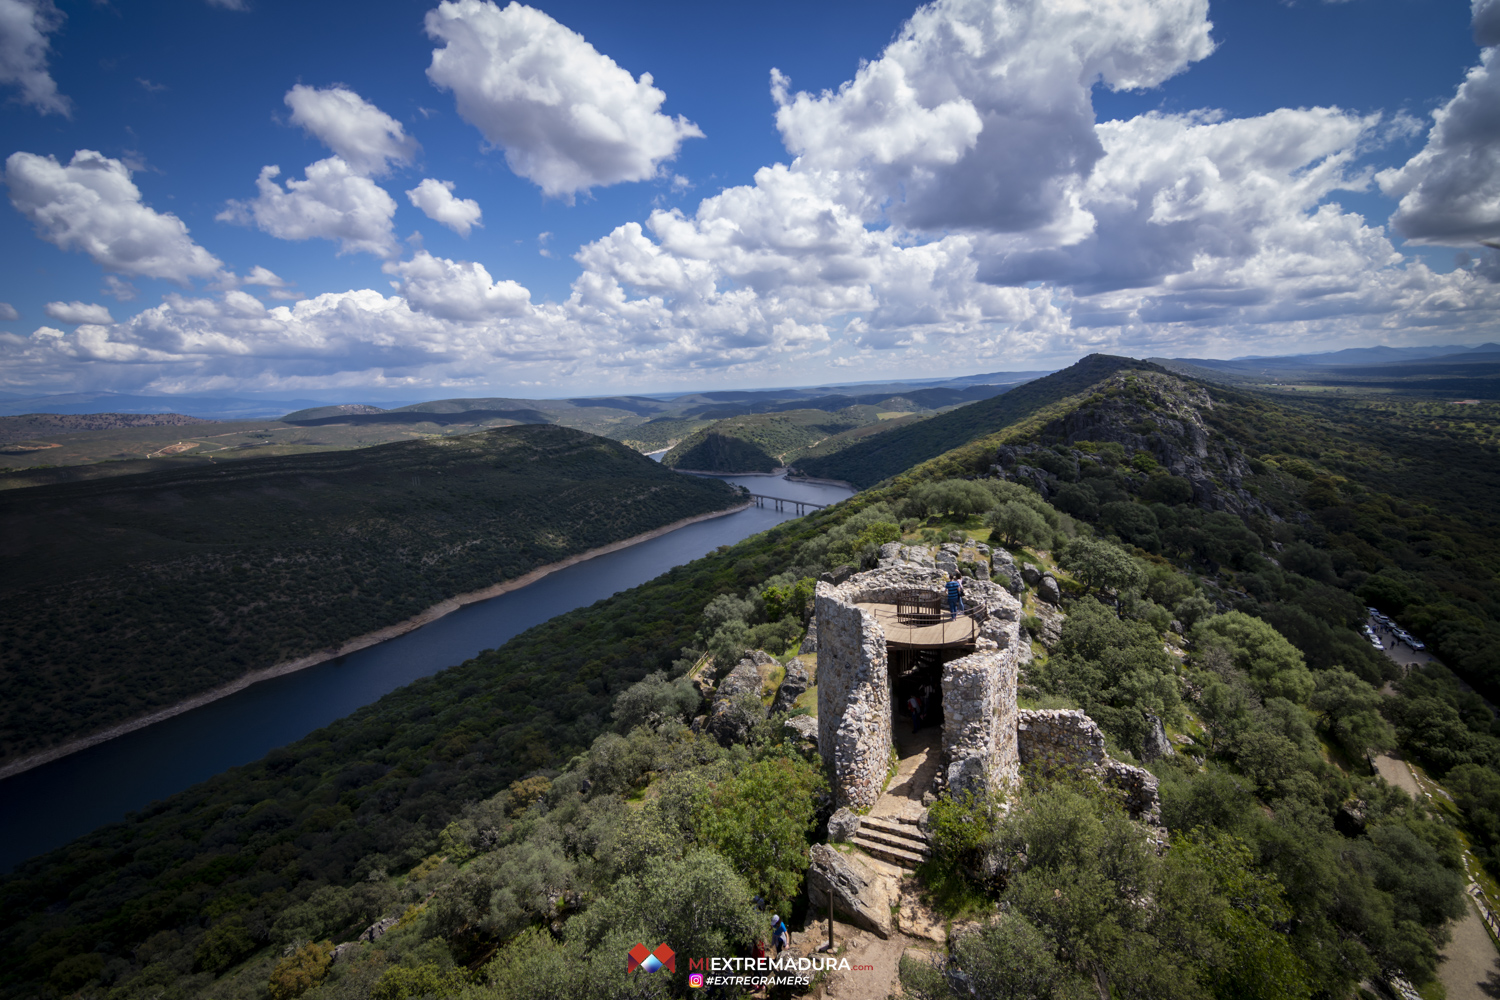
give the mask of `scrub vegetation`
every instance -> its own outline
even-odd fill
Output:
[[[802,636],[812,578],[843,565],[872,566],[882,542],[976,535],[1056,572],[1066,618],[1049,634],[1029,593],[1026,623],[1038,642],[1020,694],[1031,705],[1084,708],[1100,725],[1116,758],[1140,761],[1158,721],[1176,748],[1148,765],[1161,780],[1163,832],[1137,823],[1086,774],[1030,774],[1007,801],[940,799],[931,812],[935,856],[920,874],[938,908],[979,923],[932,963],[904,962],[901,987],[909,997],[1353,997],[1361,982],[1395,968],[1429,990],[1450,921],[1463,913],[1465,837],[1487,864],[1500,842],[1500,748],[1484,701],[1440,666],[1403,671],[1358,634],[1367,601],[1383,605],[1439,646],[1460,672],[1482,685],[1483,630],[1493,621],[1477,571],[1488,550],[1473,545],[1438,554],[1458,525],[1488,511],[1481,488],[1448,499],[1424,469],[1433,435],[1405,418],[1363,434],[1357,421],[1172,377],[1154,366],[1096,357],[943,453],[843,503],[782,525],[588,608],[562,615],[479,657],[394,693],[319,732],[28,863],[0,883],[0,993],[7,997],[196,998],[590,998],[689,995],[685,977],[628,975],[622,956],[632,943],[668,941],[679,955],[743,954],[769,927],[754,900],[801,918],[808,847],[830,809],[819,760],[774,717],[754,712],[744,740],[725,748],[687,725],[703,709],[693,678],[756,645],[785,656]],[[1457,802],[1415,801],[1373,774],[1367,756],[1397,746],[1448,783]],[[1476,624],[1449,637],[1414,611],[1441,603]],[[378,940],[332,961],[333,948],[383,916],[395,920]],[[1362,448],[1387,454],[1401,476],[1355,475]],[[1465,453],[1476,483],[1497,472],[1493,454]],[[1411,537],[1413,517],[1442,540],[1425,553]]]

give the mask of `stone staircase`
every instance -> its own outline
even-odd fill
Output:
[[[891,815],[872,815],[862,818],[859,828],[850,842],[873,857],[907,870],[912,870],[930,858],[932,853],[928,837],[920,828],[914,818]]]

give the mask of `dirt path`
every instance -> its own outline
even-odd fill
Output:
[[[881,1000],[900,995],[899,969],[901,957],[909,947],[938,947],[929,942],[919,942],[897,934],[888,939],[882,939],[870,933],[836,922],[835,926],[836,940],[840,942],[839,957],[848,958],[850,969],[829,973],[822,983],[822,997],[832,1000]]]

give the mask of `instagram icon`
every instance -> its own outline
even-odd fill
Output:
[[[689,975],[688,985],[692,988],[700,988],[704,987],[704,976],[700,973],[693,973]]]

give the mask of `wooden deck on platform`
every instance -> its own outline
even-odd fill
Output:
[[[942,621],[936,625],[918,626],[905,625],[897,620],[897,607],[892,604],[859,603],[856,607],[874,614],[884,633],[888,648],[940,648],[973,645],[978,635],[978,627],[972,619],[962,614],[950,621],[945,610]]]

